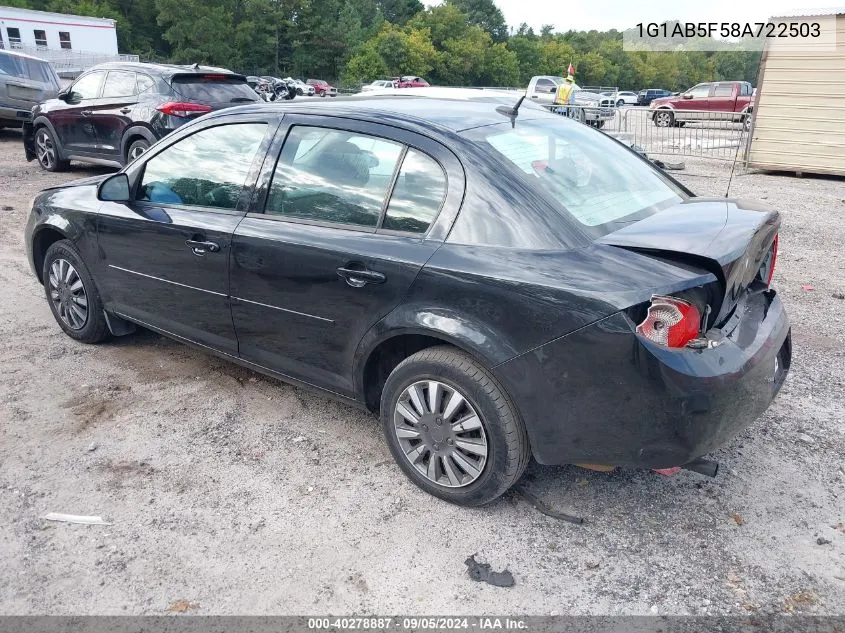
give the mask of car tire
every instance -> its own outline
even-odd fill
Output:
[[[515,484],[524,471],[530,458],[530,446],[526,431],[518,412],[503,389],[489,372],[469,355],[450,346],[436,346],[417,352],[400,363],[390,374],[382,392],[380,414],[383,430],[393,457],[406,476],[424,491],[446,501],[464,506],[479,506],[493,501]],[[416,415],[416,424],[410,421]]]
[[[59,240],[51,245],[46,252],[42,269],[42,279],[48,303],[58,324],[67,335],[79,341],[92,344],[101,342],[110,336],[100,296],[88,269],[72,242],[68,240]]]
[[[669,110],[657,110],[654,115],[653,121],[657,127],[672,127],[674,124],[674,114]]]
[[[67,170],[69,166],[69,161],[60,159],[58,146],[52,133],[45,125],[36,129],[34,140],[36,157],[42,169],[52,172],[58,172]]]
[[[599,120],[594,123],[594,127],[597,129],[602,129],[604,126],[606,122],[603,120]]]
[[[150,143],[146,140],[142,139],[138,139],[130,145],[127,151],[127,157],[126,164],[130,163],[146,151],[150,147]]]
[[[302,89],[301,88],[297,88],[296,90],[296,94],[300,96],[304,96],[304,93]]]
[[[741,120],[743,127],[743,131],[748,132],[750,131],[752,119],[752,115],[751,111],[747,111],[743,116]]]
[[[621,107],[626,104],[625,103],[624,99],[620,99],[616,102],[616,106],[619,107]]]

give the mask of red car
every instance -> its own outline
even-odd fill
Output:
[[[315,94],[322,97],[330,96],[332,97],[336,97],[338,93],[337,89],[324,80],[314,79],[308,79],[306,83],[313,86],[315,90]]]
[[[726,120],[743,123],[746,129],[750,128],[751,116],[755,100],[754,89],[750,83],[742,81],[725,81],[701,83],[678,95],[653,99],[649,105],[653,122],[659,127],[668,127],[698,120]]]
[[[394,82],[398,88],[421,87],[428,87],[431,85],[424,79],[417,76],[402,76],[404,77],[394,78]]]

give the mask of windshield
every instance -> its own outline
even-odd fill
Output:
[[[222,77],[211,75],[186,75],[174,77],[172,85],[177,93],[185,98],[206,103],[231,103],[253,101],[258,101],[259,97],[249,86],[245,79],[234,77]]]
[[[634,153],[625,149],[609,137],[582,124],[560,117],[545,117],[517,123],[513,128],[508,124],[489,126],[466,131],[465,135],[493,151],[533,186],[543,190],[587,230],[594,235],[603,235],[621,228],[622,224],[649,216],[681,201],[686,197],[682,189]]]

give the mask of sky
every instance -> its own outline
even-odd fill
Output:
[[[620,31],[640,23],[659,22],[675,19],[686,22],[764,22],[770,17],[805,13],[820,7],[837,7],[842,11],[844,4],[824,5],[822,0],[651,0],[645,3],[628,0],[494,0],[502,11],[509,26],[517,27],[524,21],[537,30],[544,24],[553,24],[556,31],[577,30],[596,30],[603,31],[615,28]]]

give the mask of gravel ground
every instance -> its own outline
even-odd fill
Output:
[[[96,347],[76,343],[61,333],[25,260],[22,233],[32,197],[44,186],[103,172],[78,165],[68,174],[48,174],[23,159],[19,133],[0,131],[0,339],[3,343],[0,395],[0,614],[159,614],[175,610],[203,614],[381,613],[648,614],[845,613],[845,317],[845,180],[751,174],[734,176],[733,195],[766,199],[784,215],[776,282],[792,318],[795,346],[792,373],[776,402],[758,422],[712,457],[722,462],[723,472],[713,480],[685,471],[672,478],[629,470],[603,474],[572,467],[529,467],[526,480],[550,507],[587,517],[580,527],[545,516],[514,493],[483,509],[467,510],[441,502],[415,489],[394,466],[375,419],[354,409],[286,385],[143,331]],[[701,194],[724,195],[728,174],[723,164],[689,160],[677,177]],[[463,562],[473,552],[496,569],[509,568],[517,582],[513,588],[499,588],[470,581]],[[103,515],[111,526],[84,526],[44,521],[45,512]]]

